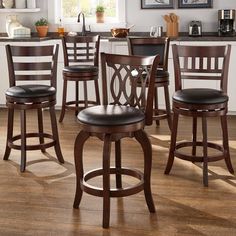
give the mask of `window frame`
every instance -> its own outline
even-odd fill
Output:
[[[118,13],[117,20],[114,21],[114,18],[113,18],[109,20],[109,17],[107,17],[105,22],[103,23],[97,23],[92,19],[86,18],[86,27],[90,26],[91,30],[94,31],[103,31],[110,30],[111,27],[126,27],[126,5],[125,0],[117,0],[117,4],[118,10],[117,15]],[[52,0],[48,1],[48,8],[50,11],[48,10],[48,19],[50,23],[54,24],[58,24],[60,19],[61,12],[60,12],[62,1],[60,0]],[[63,21],[63,25],[64,24],[67,31],[74,31],[74,30],[78,31],[78,26],[79,24],[81,28],[82,22],[78,23],[77,18],[72,21]]]

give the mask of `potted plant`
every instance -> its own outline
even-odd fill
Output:
[[[46,19],[42,17],[43,18],[41,18],[37,21],[35,23],[36,29],[38,33],[39,37],[45,37],[47,35],[48,29],[48,23],[47,19]]]
[[[99,23],[104,23],[104,15],[105,7],[101,5],[97,5],[96,10],[96,22]]]

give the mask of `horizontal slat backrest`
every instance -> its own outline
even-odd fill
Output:
[[[48,83],[56,88],[57,59],[58,55],[58,51],[59,45],[35,46],[16,46],[6,45],[7,56],[8,60],[8,66],[9,74],[10,86],[15,86],[17,81],[27,81],[46,80],[50,82]]]
[[[227,82],[229,62],[230,53],[231,47],[230,45],[224,46],[182,46],[173,45],[172,49],[173,53],[173,58],[175,73],[175,80],[176,90],[180,89],[182,88],[182,84],[181,80],[185,79],[196,80],[220,80],[220,88],[227,91]]]
[[[62,40],[63,41],[64,61],[65,66],[66,66],[85,63],[94,64],[92,65],[98,66],[98,59],[100,40],[100,36],[96,35],[98,36],[64,36]]]

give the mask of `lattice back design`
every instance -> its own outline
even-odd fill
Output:
[[[144,110],[146,105],[146,85],[150,76],[148,66],[132,66],[126,65],[116,64],[111,66],[111,75],[110,86],[111,100],[112,100],[111,104],[126,105],[137,107]],[[141,88],[140,86],[141,83]]]
[[[28,81],[34,81],[34,83],[43,83],[40,81],[49,81],[50,85],[56,88],[56,81],[57,67],[58,53],[59,45],[37,46],[16,46],[6,45],[6,51],[7,55],[9,76],[10,86],[15,86],[17,81],[24,81],[25,84]]]
[[[102,71],[103,97],[103,104],[105,105],[109,104],[131,106],[138,108],[144,111],[146,118],[146,124],[150,125],[152,123],[153,101],[154,92],[155,86],[155,82],[156,72],[160,58],[159,56],[150,56],[150,57],[122,55],[101,53]]]
[[[180,84],[180,80],[188,79],[201,80],[220,80],[220,86],[222,90],[227,84],[228,71],[230,51],[231,47],[221,46],[181,46],[173,45],[173,56],[175,73],[176,79],[178,84]]]
[[[100,37],[98,36],[91,37],[87,36],[72,36],[67,36],[63,38],[64,59],[65,66],[67,66],[79,64],[92,64],[96,66],[98,65],[98,59],[99,47]]]

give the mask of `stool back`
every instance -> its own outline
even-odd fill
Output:
[[[62,41],[64,56],[64,66],[68,66],[78,64],[90,63],[94,65],[94,66],[98,66],[99,53],[100,41],[100,37],[99,35],[95,36],[67,36],[69,35],[62,37]]]
[[[44,81],[48,81],[52,87],[56,88],[57,65],[58,57],[58,50],[59,46],[57,43],[56,45],[40,46],[18,46],[6,45],[6,50],[7,56],[9,77],[9,81],[10,87],[16,86],[16,81],[24,81],[24,83],[31,81]]]
[[[172,47],[173,57],[175,76],[175,90],[182,90],[182,83],[184,79],[197,80],[220,80],[220,89],[226,93],[227,93],[228,74],[230,54],[231,50],[231,45],[223,46],[182,46],[174,44]]]
[[[145,112],[146,118],[146,124],[152,124],[152,112],[153,104],[154,88],[155,78],[156,72],[160,58],[159,56],[144,57],[140,56],[133,56],[101,53],[102,69],[103,100],[104,105],[110,104],[125,105],[130,106],[137,107]],[[108,102],[108,91],[110,91],[110,102]],[[148,80],[148,90],[146,95],[146,84]],[[142,85],[140,88],[140,80]]]
[[[129,54],[132,55],[151,56],[160,55],[160,62],[158,68],[161,68],[166,71],[168,70],[168,63],[169,45],[169,41],[170,41],[168,37],[146,38],[148,37],[129,37],[127,38],[128,44]]]

